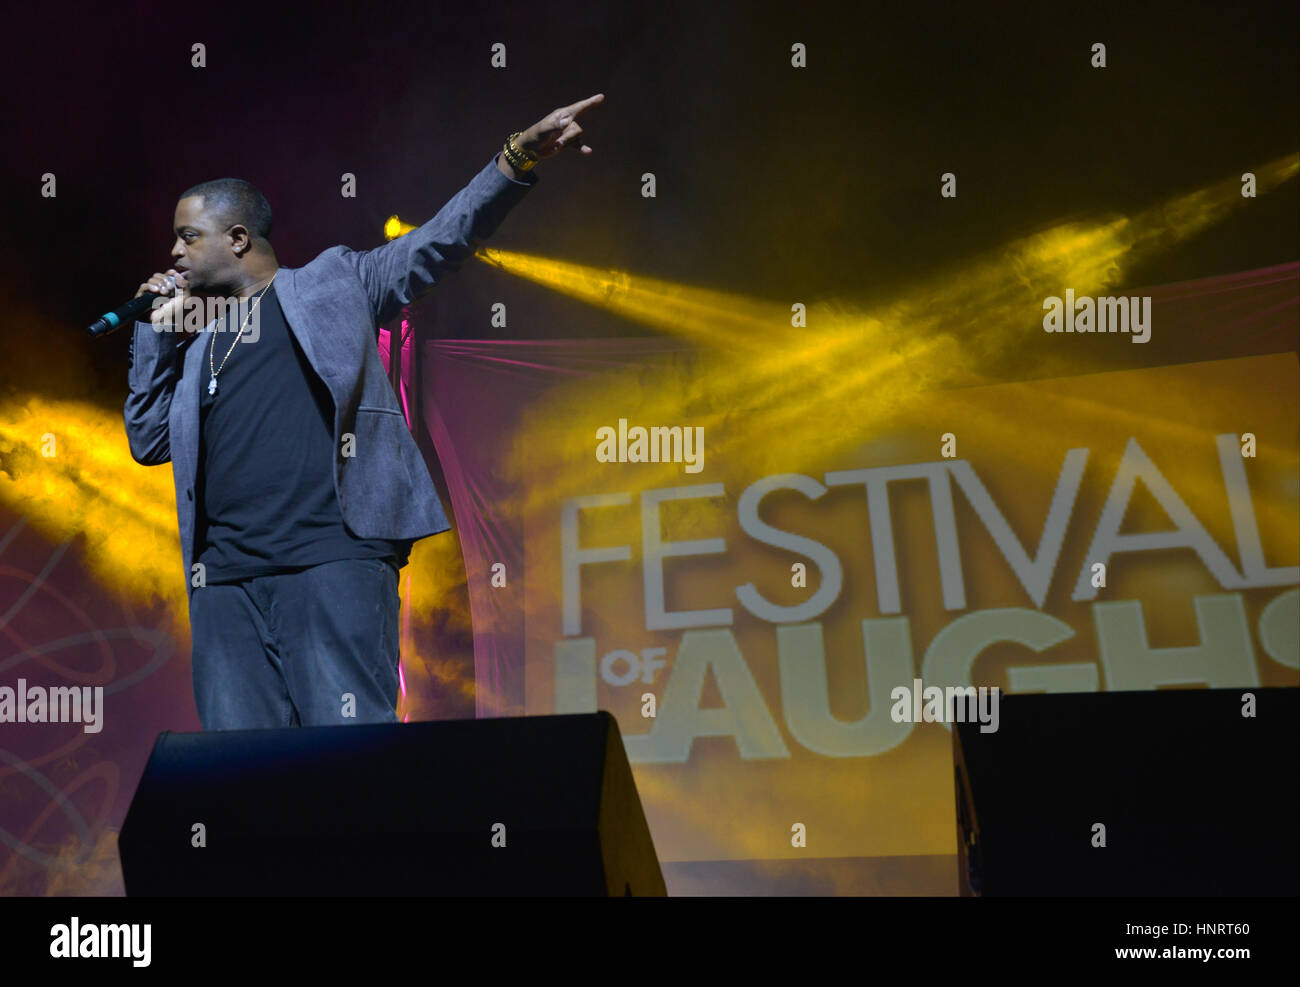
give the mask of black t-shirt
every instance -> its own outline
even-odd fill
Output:
[[[257,309],[238,344],[234,341],[248,309],[230,311],[224,331],[205,334],[192,342],[211,352],[211,366],[218,369],[216,394],[209,393],[210,363],[205,352],[200,383],[200,450],[197,479],[196,560],[205,565],[208,583],[228,582],[260,575],[292,571],[339,559],[383,558],[398,568],[406,565],[412,542],[357,538],[345,527],[334,483],[333,399],[287,326],[273,283],[257,303]]]

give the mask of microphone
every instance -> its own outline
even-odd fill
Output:
[[[113,310],[104,314],[87,328],[87,334],[93,339],[112,333],[128,322],[133,323],[138,317],[146,314],[152,309],[155,299],[169,297],[146,291],[146,292]]]

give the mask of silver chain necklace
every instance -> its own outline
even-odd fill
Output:
[[[218,387],[217,378],[246,329],[261,299],[269,289],[278,275],[278,270],[269,283],[257,296],[239,332],[225,356],[220,367],[214,367],[214,353],[216,337],[215,331],[209,353],[210,371],[210,380],[207,388],[209,395],[215,395]]]

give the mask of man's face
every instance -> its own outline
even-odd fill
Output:
[[[204,198],[197,196],[184,198],[178,202],[174,216],[174,232],[176,237],[171,252],[177,269],[185,271],[189,292],[193,294],[206,294],[222,290],[228,280],[233,260],[230,239],[222,228],[218,217],[204,209]]]

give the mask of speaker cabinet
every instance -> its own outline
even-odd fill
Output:
[[[593,714],[159,735],[120,833],[119,848],[127,895],[666,895],[666,889],[616,721],[604,711]]]
[[[1300,796],[1295,762],[1300,736],[1300,690],[1293,687],[1000,696],[998,730],[982,734],[979,723],[953,724],[961,892],[966,895],[1084,896],[1107,895],[1296,895],[1300,890]],[[1254,716],[1243,716],[1246,694],[1254,695]]]

